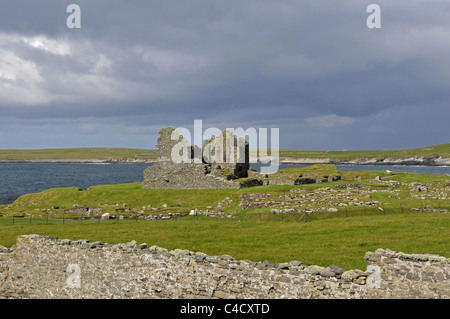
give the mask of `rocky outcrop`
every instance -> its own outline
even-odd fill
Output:
[[[212,298],[303,299],[310,298],[345,299],[354,298],[358,299],[425,298],[450,298],[450,260],[442,256],[421,254],[409,255],[381,249],[365,254],[367,270],[346,270],[334,264],[327,267],[308,265],[296,260],[283,263],[263,261],[238,260],[228,255],[210,256],[203,253],[180,249],[168,250],[164,248],[131,242],[120,244],[109,244],[98,241],[60,239],[35,235],[18,236],[17,243],[10,249],[0,248],[0,298],[66,299],[71,298],[164,298],[174,299],[195,298]]]

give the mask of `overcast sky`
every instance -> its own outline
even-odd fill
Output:
[[[80,147],[114,147],[155,148],[159,129],[168,126],[192,128],[194,119],[204,120],[202,126],[224,128],[275,127],[280,128],[280,147],[287,148],[325,150],[356,149],[405,149],[449,142],[450,96],[450,1],[446,0],[326,0],[307,1],[259,0],[69,0],[0,0],[0,149]],[[81,6],[81,29],[68,29],[66,7],[73,2]],[[366,8],[371,2],[381,6],[381,29],[368,29]]]

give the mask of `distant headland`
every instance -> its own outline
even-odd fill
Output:
[[[373,165],[413,165],[436,166],[450,166],[450,143],[445,143],[421,148],[402,150],[377,150],[355,151],[350,150],[332,151],[299,150],[291,149],[280,149],[280,163],[307,164],[340,164]],[[53,163],[154,163],[158,162],[157,149],[112,148],[107,148],[99,147],[97,148],[69,148],[47,149],[17,150],[0,150],[0,162],[30,162]]]

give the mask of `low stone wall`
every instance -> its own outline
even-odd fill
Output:
[[[334,265],[329,267],[307,266],[298,261],[280,264],[235,259],[230,256],[208,256],[202,253],[176,249],[172,251],[154,246],[148,248],[146,244],[138,245],[134,242],[113,245],[83,240],[74,241],[34,235],[26,235],[18,238],[17,243],[10,249],[0,249],[0,297],[7,298],[213,298],[418,298],[450,298],[450,260],[436,255],[408,255],[380,249],[373,253],[369,252],[365,257],[368,267],[366,271],[356,270],[344,270]]]

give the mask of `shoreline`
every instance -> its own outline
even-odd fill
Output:
[[[307,165],[317,164],[349,165],[359,165],[402,166],[426,166],[435,167],[444,166],[442,167],[450,166],[450,158],[439,156],[431,156],[429,157],[421,156],[413,157],[390,158],[386,157],[378,158],[359,158],[348,160],[333,160],[329,158],[315,159],[317,158],[289,158],[285,157],[280,158],[280,163],[285,164],[309,164]]]
[[[337,161],[328,159],[282,158],[280,159],[279,164],[289,164],[293,165],[298,164],[312,165],[316,164],[353,165],[392,166],[411,166],[434,167],[446,167],[450,166],[450,158],[443,158],[439,157],[437,160],[428,158],[424,159],[422,158],[392,159],[385,159],[381,160],[377,159],[361,159]],[[160,161],[156,159],[150,159],[146,160],[142,159],[135,159],[123,158],[121,159],[109,159],[105,160],[95,159],[56,159],[34,160],[0,160],[0,163],[34,163],[53,164],[57,163],[104,164],[153,164]],[[262,163],[259,160],[258,163]]]
[[[91,159],[48,159],[46,160],[0,160],[0,163],[46,163],[50,164],[55,163],[76,163],[105,164],[128,163],[155,163],[159,160],[147,160],[125,159],[117,159],[113,160],[109,159],[107,160]]]

